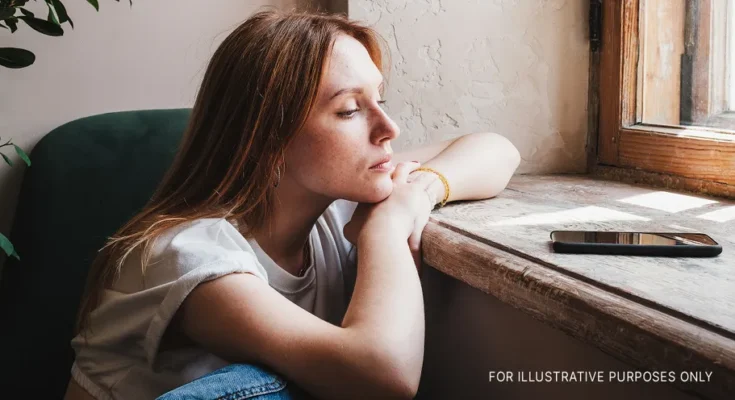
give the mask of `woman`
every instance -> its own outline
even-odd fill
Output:
[[[80,334],[71,342],[77,354],[66,399],[117,399],[160,398],[293,398],[303,391],[317,398],[410,398],[416,393],[423,360],[424,328],[422,295],[418,273],[420,236],[434,206],[447,201],[490,198],[503,190],[519,162],[518,152],[506,139],[494,134],[474,134],[394,155],[390,145],[400,131],[382,108],[382,57],[376,32],[341,17],[269,11],[254,15],[229,35],[216,51],[208,67],[176,159],[148,205],[113,236],[94,261],[80,315]],[[416,171],[421,163],[432,170]]]

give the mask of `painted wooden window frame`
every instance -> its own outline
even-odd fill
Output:
[[[641,123],[637,114],[637,93],[639,41],[639,0],[603,0],[602,5],[602,43],[598,53],[593,55],[592,77],[598,81],[598,91],[590,100],[590,109],[597,109],[590,115],[593,120],[592,131],[598,133],[590,151],[594,155],[593,166],[602,169],[612,167],[627,171],[622,174],[629,174],[633,171],[652,174],[664,179],[682,180],[685,189],[699,189],[712,194],[730,196],[735,195],[735,135],[722,132],[715,128],[654,125]]]

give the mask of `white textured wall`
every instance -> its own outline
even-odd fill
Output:
[[[349,16],[372,24],[389,43],[392,53],[392,71],[386,98],[389,111],[404,131],[394,148],[451,138],[457,134],[479,131],[493,131],[507,136],[519,149],[523,159],[519,173],[582,172],[585,167],[585,142],[587,125],[588,47],[587,16],[588,0],[349,0]]]
[[[232,29],[261,6],[293,7],[302,4],[300,0],[261,0],[257,1],[221,0],[205,4],[199,0],[134,0],[132,9],[127,1],[101,0],[99,13],[84,0],[66,0],[65,4],[75,26],[73,30],[64,23],[65,36],[50,37],[39,34],[21,23],[15,34],[0,28],[0,47],[22,47],[33,51],[37,57],[35,64],[25,69],[11,70],[0,67],[0,133],[3,143],[9,138],[29,152],[40,138],[54,128],[66,122],[89,115],[119,110],[187,107],[193,105],[195,94],[207,61],[218,45]],[[2,148],[16,163],[12,169],[0,160],[0,231],[8,235],[16,204],[24,165],[18,158],[13,149]],[[28,8],[45,17],[47,13],[43,2],[28,2]]]

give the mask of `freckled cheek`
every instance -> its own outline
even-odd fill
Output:
[[[330,179],[334,177],[334,171],[339,169],[344,162],[339,156],[332,145],[324,141],[312,141],[311,143],[305,144],[299,148],[299,161],[298,163],[301,167],[300,175],[305,179],[313,181],[323,179]]]
[[[339,165],[343,167],[352,167],[360,157],[361,147],[349,140],[343,132],[336,131],[334,132],[329,132],[320,140],[313,142],[312,154],[319,156],[325,164],[334,166]]]
[[[304,166],[300,175],[305,179],[313,182],[319,180],[314,175],[324,177],[334,184],[340,182],[348,182],[355,179],[357,174],[363,169],[365,145],[358,140],[354,130],[358,128],[352,123],[348,124],[334,121],[320,121],[309,127],[311,133],[308,138],[300,143],[295,143],[300,164]]]

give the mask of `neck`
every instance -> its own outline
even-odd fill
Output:
[[[318,219],[333,200],[313,193],[298,185],[284,176],[276,191],[274,213],[270,216],[261,230],[254,232],[254,236],[258,244],[281,268],[296,276],[304,265],[304,250],[314,225]]]

